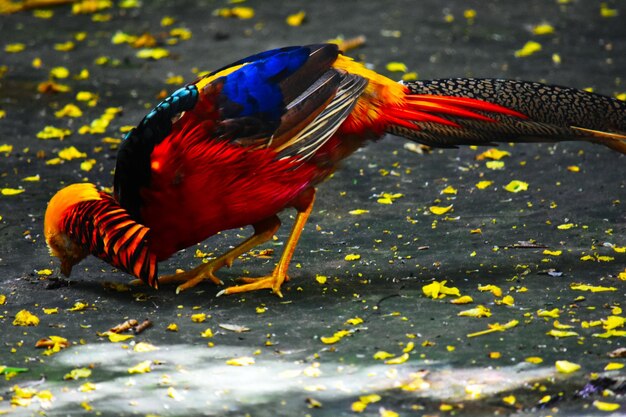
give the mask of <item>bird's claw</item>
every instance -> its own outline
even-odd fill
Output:
[[[232,294],[241,293],[263,289],[268,289],[281,298],[283,298],[283,295],[281,291],[281,284],[289,279],[286,275],[282,276],[275,274],[257,278],[243,277],[236,279],[244,284],[229,287],[222,290],[217,293],[216,296],[228,295]]]

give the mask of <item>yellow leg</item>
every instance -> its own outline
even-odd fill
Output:
[[[191,270],[180,273],[158,277],[159,285],[179,282],[183,283],[176,288],[176,294],[193,287],[205,280],[209,280],[221,286],[223,282],[213,274],[224,266],[230,267],[234,261],[241,255],[272,238],[280,226],[280,221],[277,216],[273,217],[254,225],[254,234],[239,245],[217,258],[206,263],[203,263]]]
[[[303,208],[296,207],[298,211],[294,225],[278,264],[271,275],[255,278],[239,278],[245,284],[229,287],[221,291],[217,295],[241,293],[261,289],[269,289],[282,298],[281,287],[282,283],[289,279],[287,273],[290,262],[303,229],[312,210],[315,198],[315,191],[312,189],[306,194]]]

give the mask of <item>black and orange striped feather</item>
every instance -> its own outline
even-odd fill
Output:
[[[80,202],[72,207],[64,218],[61,228],[67,231],[72,240],[81,244],[93,255],[139,278],[154,288],[158,288],[157,271],[157,257],[149,249],[150,229],[138,223],[108,194],[100,192],[101,199]]]

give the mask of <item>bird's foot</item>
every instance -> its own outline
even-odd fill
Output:
[[[177,294],[190,288],[194,287],[203,281],[209,280],[217,285],[223,285],[222,281],[214,275],[214,272],[221,268],[225,264],[229,266],[233,261],[216,263],[215,260],[207,263],[204,263],[188,271],[167,275],[161,276],[158,278],[159,286],[166,284],[177,283],[182,283],[176,289]]]
[[[242,284],[229,287],[219,292],[217,296],[248,292],[263,289],[269,289],[278,296],[282,298],[281,286],[283,282],[289,280],[288,276],[284,273],[275,270],[272,274],[267,276],[254,278],[244,277],[238,279]]]

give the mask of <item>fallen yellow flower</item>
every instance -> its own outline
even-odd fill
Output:
[[[422,287],[423,292],[425,296],[435,299],[443,298],[448,295],[452,295],[460,297],[460,293],[457,287],[446,287],[447,280],[440,281],[442,282],[435,281]]]
[[[409,353],[406,353],[406,352],[401,355],[397,357],[386,360],[384,363],[390,365],[402,364],[408,360],[410,356]]]
[[[578,336],[580,334],[576,333],[578,332],[561,330],[552,329],[546,333],[548,335],[557,338],[561,338]]]
[[[572,373],[578,371],[581,367],[580,365],[575,363],[564,360],[560,360],[562,361],[557,361],[555,362],[555,366],[558,372],[567,374]]]
[[[445,207],[437,206],[433,206],[429,207],[429,211],[434,214],[437,215],[441,215],[446,213],[450,211],[453,207],[453,205],[450,205]]]
[[[493,295],[497,297],[501,297],[502,296],[502,292],[501,288],[495,285],[489,284],[487,285],[480,285],[478,286],[478,290],[482,292],[490,291]]]
[[[458,313],[458,316],[470,317],[479,318],[486,317],[490,317],[492,314],[490,309],[482,305],[479,305],[474,308],[462,311]]]
[[[306,15],[305,11],[300,11],[297,13],[289,15],[286,19],[286,23],[290,26],[295,27],[300,26],[304,21],[306,17]]]
[[[151,363],[150,359],[145,361],[141,362],[135,366],[134,367],[128,368],[128,373],[131,374],[141,374],[151,372]]]
[[[500,150],[496,148],[492,148],[476,156],[476,160],[482,160],[486,159],[499,160],[506,156],[510,156],[511,154],[509,152]]]
[[[228,365],[235,366],[246,366],[253,365],[255,362],[254,358],[250,357],[240,357],[236,358],[233,358],[226,361],[227,366]]]
[[[569,287],[573,290],[584,291],[596,292],[617,291],[617,288],[613,287],[599,286],[594,286],[583,284],[576,283],[572,283]]]
[[[598,410],[610,412],[613,411],[617,410],[622,406],[618,403],[612,403],[596,400],[592,403]]]
[[[13,322],[13,326],[38,326],[40,321],[39,318],[28,311],[24,309],[17,313]]]
[[[508,184],[504,187],[504,189],[510,192],[515,193],[528,190],[528,188],[529,184],[525,182],[517,180],[513,180]]]
[[[522,48],[514,52],[515,57],[526,57],[531,55],[537,52],[541,51],[542,47],[540,43],[533,41],[528,41]]]
[[[495,332],[499,332],[507,330],[517,326],[520,322],[517,320],[512,320],[504,324],[495,323],[487,325],[489,328],[485,330],[469,334],[466,337],[470,338],[484,335]]]

